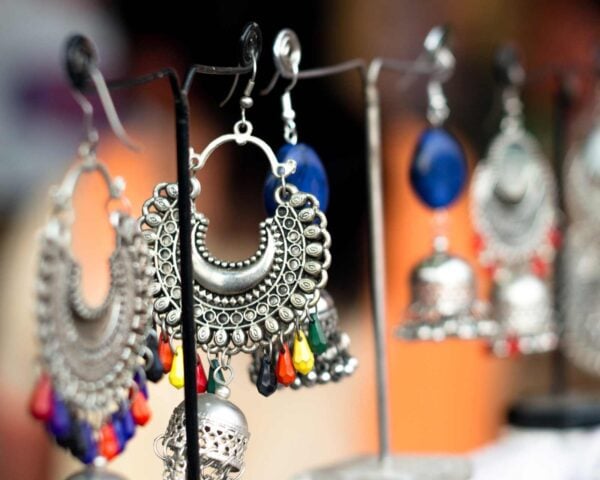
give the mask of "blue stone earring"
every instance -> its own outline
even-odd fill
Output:
[[[448,240],[446,236],[446,209],[459,198],[465,187],[468,174],[465,152],[457,139],[442,126],[449,115],[449,110],[441,84],[452,75],[455,61],[451,51],[444,43],[446,37],[426,38],[425,46],[433,71],[427,89],[429,100],[427,116],[430,126],[419,136],[410,167],[410,183],[417,197],[434,212],[433,254],[418,263],[412,270],[410,279],[411,293],[411,303],[407,311],[405,320],[397,331],[399,337],[406,340],[429,340],[440,341],[448,337],[467,339],[488,336],[494,324],[486,320],[487,306],[476,298],[476,279],[471,266],[464,260],[448,252]]]
[[[300,43],[295,33],[289,29],[283,29],[278,35],[275,41],[273,51],[276,64],[286,63],[285,68],[291,70],[293,75],[290,83],[281,97],[282,111],[282,119],[284,123],[284,138],[286,143],[276,153],[280,163],[292,159],[296,161],[296,172],[288,177],[288,181],[295,185],[301,191],[314,195],[319,201],[321,210],[326,213],[329,201],[329,185],[326,171],[316,151],[310,146],[304,143],[298,143],[298,137],[295,119],[296,114],[292,106],[291,91],[297,83],[297,78],[301,56]],[[269,215],[273,215],[277,206],[273,194],[280,184],[279,179],[270,173],[266,180],[264,188],[264,197],[265,207]]]

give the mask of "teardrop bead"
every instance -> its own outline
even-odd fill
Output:
[[[467,177],[467,164],[464,152],[456,138],[443,128],[428,128],[420,136],[414,153],[410,168],[410,178],[411,184],[417,196],[428,206],[434,209],[448,207],[459,197],[465,185]]]
[[[53,412],[52,416],[49,420],[48,427],[54,437],[59,441],[61,440],[65,441],[70,437],[71,433],[72,419],[65,402],[55,394],[53,394],[53,404],[52,408]]]
[[[286,144],[281,147],[277,154],[278,161],[281,163],[289,159],[296,160],[296,171],[285,179],[287,181],[297,187],[300,191],[312,194],[318,199],[321,211],[326,212],[329,201],[329,185],[327,175],[323,165],[318,155],[312,147],[302,143],[294,144]],[[281,180],[270,173],[266,180],[264,188],[264,197],[265,207],[269,216],[273,216],[278,205],[275,199],[275,191],[281,184]]]
[[[276,372],[278,382],[283,385],[288,386],[292,384],[296,378],[296,373],[294,367],[290,350],[288,345],[285,342],[280,349],[277,361]]]
[[[79,423],[80,432],[81,436],[84,442],[85,448],[81,453],[81,455],[76,455],[79,460],[83,463],[87,465],[93,463],[95,459],[98,455],[98,445],[94,435],[94,431],[92,427],[88,422],[83,421]]]
[[[217,384],[217,383],[215,379],[215,372],[219,364],[217,359],[212,359],[214,360],[210,360],[210,364],[209,373],[208,379],[207,392],[210,393],[214,394],[216,390]],[[219,373],[221,379],[223,378],[222,377]]]
[[[208,380],[200,358],[197,358],[196,373],[196,385],[197,393],[203,393],[207,392]]]
[[[124,450],[127,441],[125,435],[121,417],[118,412],[111,416],[111,422],[115,435],[116,440],[117,438],[118,450],[118,455]]]
[[[52,385],[49,376],[45,373],[40,376],[32,393],[29,405],[29,410],[32,416],[38,420],[46,422],[52,417],[53,411],[53,402]]]
[[[316,313],[311,313],[310,318],[308,332],[308,341],[311,348],[315,355],[319,355],[325,352],[328,346],[327,339],[324,332],[320,321]]]
[[[138,368],[134,374],[134,380],[138,386],[138,390],[142,392],[146,399],[147,397],[148,399],[148,394],[146,378],[146,374],[144,370],[140,368]]]
[[[170,343],[169,338],[165,335],[161,335],[161,337],[158,348],[159,356],[163,366],[164,373],[167,373],[171,371],[173,360],[173,354]]]
[[[111,423],[107,423],[101,427],[100,431],[99,454],[103,457],[109,460],[113,459],[119,452],[119,446],[115,431]]]
[[[297,330],[294,340],[293,353],[293,363],[294,367],[298,373],[305,375],[312,371],[314,364],[314,355],[310,348],[303,330]]]
[[[155,383],[159,381],[162,377],[164,373],[163,370],[163,365],[159,353],[159,342],[154,331],[147,336],[146,341],[146,345],[151,353],[151,360],[145,367],[147,379]]]
[[[122,407],[119,413],[121,417],[121,422],[123,427],[123,431],[126,441],[129,441],[135,434],[136,428],[136,424],[132,413],[130,408]]]
[[[181,345],[176,347],[175,355],[173,359],[172,366],[168,376],[170,384],[179,389],[184,386],[184,371],[183,352],[183,348]]]
[[[73,424],[71,438],[69,444],[69,449],[73,455],[77,458],[81,458],[85,453],[87,449],[87,443],[84,431],[83,430],[83,422],[78,421],[74,420]]]
[[[151,417],[151,411],[148,402],[143,394],[139,391],[134,394],[133,399],[131,403],[131,412],[136,425],[144,426],[148,422]]]
[[[267,397],[273,394],[277,389],[277,378],[273,368],[271,359],[269,355],[264,355],[262,359],[260,368],[258,374],[256,384],[257,389],[260,394]]]

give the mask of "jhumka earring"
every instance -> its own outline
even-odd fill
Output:
[[[295,389],[306,386],[336,382],[354,372],[358,364],[357,360],[349,354],[350,337],[338,327],[338,313],[332,298],[326,291],[322,290],[320,299],[316,305],[316,311],[310,314],[308,323],[302,327],[315,357],[315,367],[306,374],[297,374],[289,360],[290,345],[282,340],[278,351],[275,356],[271,349],[257,349],[253,354],[249,372],[251,380],[256,383],[260,394],[269,395],[275,391],[270,388],[264,388],[265,371],[269,370],[271,363],[276,363],[276,381],[281,386],[290,386]],[[279,162],[283,163],[292,158],[296,163],[296,171],[286,179],[301,190],[316,196],[321,209],[325,214],[329,201],[329,184],[323,164],[314,150],[306,144],[298,142],[297,126],[295,120],[296,114],[292,106],[291,91],[297,83],[301,53],[301,48],[297,35],[291,29],[283,29],[276,37],[273,48],[273,56],[278,71],[291,71],[292,79],[281,98],[285,145],[281,147],[277,155]],[[275,191],[279,188],[281,182],[279,178],[271,173],[267,178],[264,189],[265,207],[270,216],[276,211]]]
[[[406,315],[406,320],[397,330],[399,337],[409,340],[431,340],[440,341],[448,337],[467,339],[476,338],[485,334],[490,325],[486,320],[486,305],[476,298],[476,280],[472,268],[465,260],[448,252],[448,241],[445,230],[446,209],[456,201],[464,189],[468,174],[465,154],[457,139],[442,126],[449,115],[449,110],[441,84],[452,75],[456,59],[446,44],[446,36],[436,30],[429,34],[424,43],[427,57],[433,68],[427,89],[429,101],[427,117],[430,125],[421,135],[417,143],[410,168],[410,183],[416,195],[425,205],[434,210],[435,237],[433,241],[434,252],[415,266],[410,275],[411,302]]]
[[[143,384],[145,360],[149,360],[145,340],[150,324],[151,301],[149,297],[148,252],[135,219],[129,215],[129,204],[123,194],[124,183],[121,178],[111,178],[106,167],[96,156],[98,133],[93,126],[93,107],[79,90],[73,89],[73,95],[83,110],[86,138],[79,147],[79,159],[52,195],[52,213],[42,232],[37,283],[37,303],[38,335],[41,346],[40,358],[42,373],[32,395],[30,409],[33,416],[44,423],[56,442],[90,467],[68,479],[121,479],[101,468],[106,462],[122,452],[135,433],[136,425],[145,425],[151,414],[147,404],[147,392]],[[73,195],[80,177],[88,173],[98,173],[107,185],[110,197],[106,208],[115,233],[116,245],[110,259],[110,289],[104,301],[98,306],[90,306],[81,295],[81,267],[71,252],[71,232],[75,216],[72,203]],[[95,85],[113,130],[124,143],[131,146],[120,123],[100,71],[91,64],[89,76]]]
[[[565,193],[567,210],[571,223],[566,234],[562,266],[564,283],[561,287],[564,301],[564,342],[565,352],[576,365],[594,375],[600,375],[600,343],[599,302],[598,289],[600,285],[600,247],[597,240],[600,228],[600,86],[597,85],[595,105],[593,106],[591,123],[588,118],[581,122],[586,131],[569,150],[565,167]]]
[[[472,184],[472,216],[477,232],[476,244],[481,263],[488,268],[493,277],[493,315],[499,327],[498,335],[492,340],[493,353],[500,356],[546,352],[556,347],[558,339],[550,290],[548,284],[558,239],[556,224],[555,189],[552,170],[536,139],[524,129],[522,107],[518,92],[526,76],[512,48],[505,48],[499,52],[498,62],[505,64],[506,85],[502,95],[504,113],[499,132],[490,145],[486,157],[476,168]]]
[[[246,110],[254,105],[251,96],[256,70],[256,58],[253,75],[240,101],[241,118],[234,126],[234,132],[217,137],[199,155],[192,151],[190,169],[194,175],[203,168],[210,155],[221,145],[232,142],[241,146],[252,144],[262,150],[270,163],[271,171],[279,180],[279,186],[274,193],[276,211],[260,224],[260,245],[256,253],[243,261],[231,262],[216,258],[205,245],[209,221],[205,215],[195,210],[195,200],[200,192],[200,182],[193,176],[189,195],[184,199],[192,202],[194,293],[194,302],[197,344],[209,355],[211,368],[206,392],[198,395],[199,442],[202,478],[237,478],[244,470],[244,458],[249,435],[247,421],[240,409],[227,400],[233,373],[230,363],[231,356],[241,352],[250,353],[261,347],[273,352],[293,340],[293,352],[285,349],[285,363],[304,376],[314,368],[314,356],[303,328],[317,308],[321,290],[326,286],[328,269],[331,261],[329,250],[330,242],[326,219],[315,196],[301,191],[287,180],[297,166],[292,158],[280,163],[271,148],[261,139],[253,135],[253,126],[246,118]],[[154,272],[154,323],[162,336],[173,342],[181,338],[178,267],[177,228],[179,194],[176,184],[161,183],[154,189],[154,196],[145,203],[140,222],[151,253]],[[184,479],[186,466],[185,451],[184,406],[180,405],[173,413],[166,433],[156,441],[157,454],[164,460],[163,478],[170,480]],[[267,368],[261,370],[260,377],[263,393],[277,389],[277,380],[273,363],[267,363]],[[170,376],[181,353],[178,346]]]

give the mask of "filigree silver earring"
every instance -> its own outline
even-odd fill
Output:
[[[150,325],[150,310],[148,260],[147,248],[123,194],[124,182],[121,178],[111,178],[106,167],[96,156],[98,133],[93,124],[93,107],[80,91],[74,91],[74,96],[84,111],[86,138],[79,147],[79,159],[66,175],[51,197],[52,213],[42,232],[37,281],[37,303],[38,335],[41,346],[40,358],[42,373],[32,397],[30,408],[34,417],[44,422],[57,443],[68,450],[83,463],[94,465],[70,478],[100,479],[117,477],[102,470],[100,466],[120,453],[135,433],[136,425],[144,425],[150,417],[144,381],[144,369],[147,353],[145,341]],[[80,289],[81,267],[71,251],[71,232],[75,215],[72,203],[73,195],[81,175],[96,172],[107,184],[111,208],[108,214],[115,233],[115,247],[110,259],[110,290],[100,306],[90,306],[83,297]],[[123,131],[99,71],[92,66],[92,75],[113,129],[123,141]]]

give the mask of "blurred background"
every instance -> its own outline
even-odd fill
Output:
[[[593,64],[595,50],[600,43],[600,2],[591,0],[462,0],[458,1],[310,0],[295,3],[238,1],[203,3],[199,14],[185,2],[162,3],[1,0],[0,7],[0,303],[0,479],[56,480],[75,470],[75,462],[51,445],[42,428],[26,415],[27,400],[37,372],[33,294],[37,246],[36,233],[48,215],[48,187],[59,181],[73,159],[82,136],[81,113],[69,91],[61,57],[67,35],[78,32],[93,38],[99,50],[100,67],[107,78],[129,77],[172,65],[182,77],[189,64],[237,65],[240,33],[248,20],[260,23],[264,41],[253,108],[247,113],[256,133],[276,149],[283,143],[279,95],[288,82],[282,79],[270,97],[258,96],[273,74],[271,43],[280,28],[294,28],[302,44],[302,70],[360,57],[368,60],[377,56],[412,59],[419,55],[425,35],[436,24],[450,24],[458,68],[445,88],[451,110],[448,127],[461,138],[473,166],[496,131],[500,110],[491,70],[495,49],[506,41],[516,42],[522,51],[527,70],[535,71],[552,64]],[[330,177],[331,197],[328,214],[333,241],[329,288],[360,363],[358,373],[338,384],[260,397],[246,376],[247,358],[235,359],[237,375],[232,398],[247,413],[252,437],[248,453],[246,478],[280,479],[310,468],[376,450],[372,333],[367,280],[366,215],[365,120],[359,75],[351,73],[332,78],[300,81],[292,93],[300,141],[310,144],[320,155]],[[483,342],[452,342],[436,345],[410,345],[391,340],[389,353],[393,450],[465,453],[494,441],[501,433],[508,404],[525,393],[547,391],[550,379],[548,355],[522,360],[496,360],[487,355]],[[425,124],[425,81],[417,81],[401,91],[397,77],[383,74],[381,84],[385,160],[389,339],[407,304],[409,270],[430,251],[431,213],[416,200],[408,185],[408,168],[416,138]],[[114,93],[115,104],[127,131],[143,149],[141,153],[129,152],[113,137],[96,102],[96,124],[102,127],[99,154],[115,175],[122,175],[135,213],[159,181],[175,181],[174,115],[168,83],[160,83]],[[258,243],[257,224],[264,216],[261,189],[268,165],[256,152],[227,147],[219,150],[200,176],[203,189],[197,205],[211,220],[210,249],[219,256],[240,258],[254,251]],[[101,301],[108,289],[107,261],[114,241],[103,207],[107,195],[95,178],[85,179],[77,192],[74,252],[84,266],[83,289],[90,302]],[[239,90],[228,106],[218,107],[230,87],[230,78],[197,78],[191,98],[191,144],[198,151],[216,136],[230,131],[239,114]],[[165,429],[171,411],[184,397],[164,382],[150,389],[154,418],[112,467],[129,478],[161,479],[161,463],[152,453],[152,440]],[[541,140],[547,154],[551,154],[552,96],[555,85],[549,80],[524,91],[527,127]],[[451,251],[475,260],[466,194],[450,210]],[[580,79],[574,118],[593,104],[593,78]],[[597,382],[574,370],[570,380],[580,388],[599,389]],[[489,280],[480,268],[480,294],[486,296]]]

